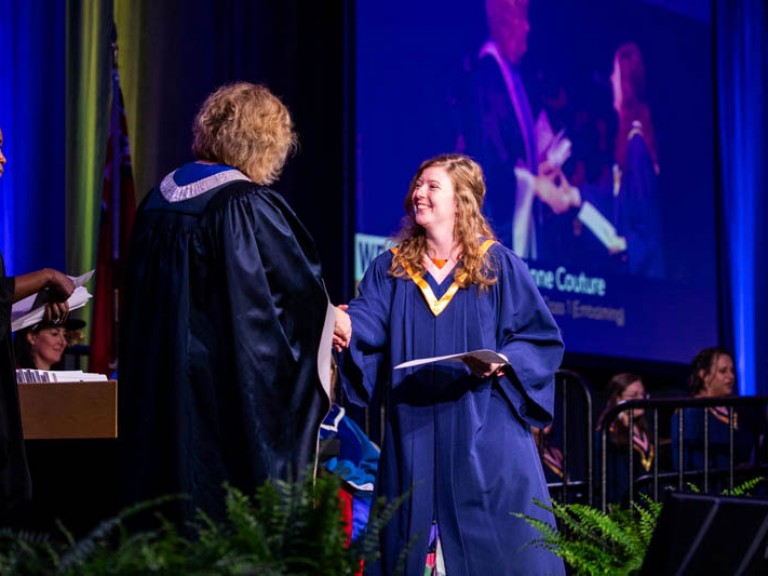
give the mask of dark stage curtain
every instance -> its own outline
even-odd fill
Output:
[[[345,104],[344,49],[347,9],[343,0],[328,2],[225,0],[214,2],[206,0],[115,0],[115,15],[120,43],[120,65],[133,152],[137,194],[141,199],[153,185],[169,171],[190,159],[191,123],[197,109],[207,95],[222,83],[239,80],[263,83],[284,100],[294,116],[300,141],[299,153],[289,161],[284,175],[273,187],[289,201],[309,229],[320,249],[328,290],[335,302],[347,296],[346,260],[352,263],[347,251],[351,245],[345,189],[344,116]]]
[[[716,57],[718,77],[718,105],[720,177],[720,248],[723,303],[721,309],[724,344],[734,349],[740,394],[768,394],[768,228],[765,224],[768,183],[766,168],[768,161],[768,121],[765,92],[768,75],[768,10],[763,0],[719,0],[716,4]]]

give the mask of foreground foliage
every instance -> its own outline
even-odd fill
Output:
[[[516,514],[538,530],[541,537],[528,544],[549,550],[562,558],[577,574],[629,576],[640,572],[644,560],[663,507],[662,503],[654,501],[645,494],[639,494],[640,500],[634,502],[630,508],[612,507],[606,513],[588,505],[575,503],[563,504],[555,502],[548,505],[535,499],[537,505],[551,512],[556,518],[560,530],[555,530],[547,523],[523,514]],[[762,476],[740,483],[732,491],[722,493],[730,496],[746,496],[763,481]],[[694,484],[688,484],[689,490],[695,493],[701,492]]]
[[[605,513],[586,504],[563,504],[555,502],[549,505],[536,500],[537,505],[553,513],[561,528],[558,532],[547,523],[525,515],[519,515],[539,531],[542,537],[529,544],[547,549],[558,555],[579,574],[597,575],[602,574],[628,575],[639,572],[663,505],[643,496],[642,501],[633,503],[632,509],[614,508]]]
[[[58,537],[8,530],[0,531],[0,574],[81,576],[154,574],[159,575],[327,575],[342,576],[356,573],[372,547],[373,540],[397,504],[386,506],[370,528],[369,537],[361,543],[346,546],[347,539],[341,519],[338,493],[339,483],[335,477],[325,476],[315,482],[266,484],[250,497],[233,488],[227,488],[225,521],[218,523],[200,513],[193,527],[193,536],[186,538],[171,524],[160,519],[155,530],[132,532],[126,522],[138,515],[150,513],[167,499],[141,504],[103,522],[84,538],[77,540],[61,525]]]

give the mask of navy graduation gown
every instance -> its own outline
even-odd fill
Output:
[[[189,496],[173,514],[175,520],[189,520],[198,506],[217,519],[223,515],[223,482],[250,493],[267,479],[293,479],[305,472],[315,456],[319,426],[330,405],[318,373],[318,351],[328,303],[314,242],[287,203],[276,193],[247,181],[226,184],[190,199],[170,204],[156,188],[143,200],[134,223],[127,267],[120,356],[120,434],[123,444],[123,494],[128,503],[163,494],[183,493]]]
[[[542,427],[552,419],[554,373],[562,360],[563,346],[559,330],[521,260],[502,244],[494,243],[487,255],[498,271],[498,282],[483,292],[476,286],[458,290],[440,314],[433,315],[419,286],[411,278],[395,278],[388,273],[393,253],[383,253],[372,263],[360,286],[360,295],[350,303],[353,332],[350,353],[354,364],[343,364],[344,385],[354,402],[367,403],[378,386],[386,399],[386,424],[376,493],[390,500],[413,490],[385,528],[381,541],[382,561],[367,568],[369,573],[423,574],[431,522],[438,523],[448,574],[562,574],[563,562],[549,552],[532,546],[520,548],[540,535],[512,513],[522,512],[554,524],[554,519],[533,503],[532,499],[550,500],[530,425]],[[513,367],[509,377],[475,378],[463,363],[441,363],[394,371],[391,366],[412,359],[469,351],[486,347],[505,354]],[[453,280],[451,275],[439,286],[429,274],[425,279],[437,299],[444,297]],[[400,553],[410,548],[404,564],[396,573]]]

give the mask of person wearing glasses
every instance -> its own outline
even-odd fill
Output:
[[[615,407],[632,400],[644,400],[649,398],[640,375],[629,373],[621,373],[612,377],[608,386],[609,395],[605,407],[598,420],[596,431],[596,443],[595,462],[597,473],[595,477],[599,498],[601,494],[602,442],[602,431],[607,429],[606,462],[607,501],[614,503],[622,502],[626,498],[629,485],[629,477],[630,445],[635,478],[650,473],[655,456],[653,439],[650,432],[644,409],[636,408],[619,412],[617,416],[607,419],[608,412]]]

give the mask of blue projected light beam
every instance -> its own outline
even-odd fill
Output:
[[[65,189],[64,144],[65,118],[65,41],[66,7],[62,2],[0,0],[0,51],[4,58],[0,71],[0,126],[4,134],[4,151],[8,160],[3,177],[0,181],[0,204],[2,211],[0,226],[0,246],[6,263],[7,273],[13,275],[45,267],[65,268]]]
[[[718,48],[720,81],[720,128],[723,175],[723,210],[730,268],[730,278],[736,370],[740,395],[750,395],[766,392],[758,389],[756,354],[757,325],[755,316],[758,254],[756,248],[756,223],[761,211],[758,197],[763,180],[764,137],[761,132],[763,124],[763,103],[760,91],[753,89],[761,75],[763,37],[761,0],[749,0],[730,9],[722,3],[718,16],[720,42]]]

